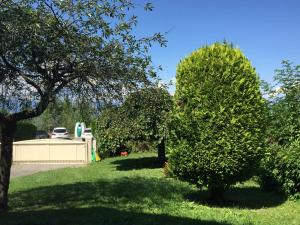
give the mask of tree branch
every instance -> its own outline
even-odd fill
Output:
[[[44,112],[48,105],[50,101],[50,96],[48,95],[44,95],[40,97],[42,98],[41,99],[36,108],[29,110],[24,110],[20,112],[15,113],[9,116],[13,121],[19,121],[21,120],[33,118],[40,115]]]
[[[19,74],[25,81],[25,82],[35,88],[41,96],[44,94],[38,84],[37,84],[23,73],[22,71],[11,64],[10,64],[4,56],[1,56],[2,59],[6,66],[10,69],[14,71],[19,73]]]
[[[5,113],[0,112],[0,124],[6,121],[7,120],[4,114]]]
[[[54,89],[53,93],[56,94],[69,84],[71,82],[78,78],[78,75],[77,74],[73,74],[73,76],[70,76],[69,79],[61,79],[61,83]]]

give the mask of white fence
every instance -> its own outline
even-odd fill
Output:
[[[86,163],[90,162],[91,158],[91,152],[88,142],[77,141],[71,140],[49,139],[39,139],[35,140],[30,140],[26,141],[14,142],[13,151],[13,163],[58,163],[71,164]]]

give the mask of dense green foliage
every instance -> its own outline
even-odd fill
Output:
[[[277,155],[280,150],[281,146],[277,144],[270,144],[266,146],[263,156],[260,163],[260,167],[258,173],[260,186],[266,191],[280,191],[280,186],[275,177],[273,172],[275,169],[275,163],[277,159]]]
[[[68,168],[44,172],[24,177],[12,178],[10,191],[11,205],[11,211],[1,215],[0,225],[40,225],[44,224],[53,225],[163,225],[286,225],[298,225],[300,220],[300,201],[286,201],[280,196],[273,193],[262,192],[257,184],[252,181],[239,184],[225,193],[225,197],[232,201],[224,202],[220,207],[206,202],[207,190],[199,190],[195,186],[175,179],[165,178],[160,167],[156,166],[157,159],[154,153],[138,153],[123,157],[110,158],[94,164],[78,168]]]
[[[258,76],[248,60],[239,49],[234,48],[230,45],[217,43],[210,46],[203,47],[181,61],[177,69],[176,79],[175,106],[171,124],[171,140],[170,147],[172,151],[170,158],[170,166],[176,176],[199,186],[207,186],[212,191],[212,196],[221,195],[224,189],[237,182],[247,180],[253,173],[261,156],[264,130],[264,122],[265,116],[264,101],[260,93]]]
[[[149,84],[156,75],[152,66],[149,50],[153,43],[163,46],[167,43],[161,32],[145,37],[133,32],[138,22],[138,18],[135,14],[137,8],[142,8],[147,11],[153,9],[152,5],[148,2],[144,6],[131,0],[104,0],[82,1],[56,0],[8,0],[0,2],[0,101],[1,105],[0,116],[0,125],[2,129],[0,159],[0,211],[8,210],[8,199],[7,194],[9,186],[9,177],[12,160],[12,152],[13,138],[17,122],[22,120],[29,119],[39,116],[47,109],[48,105],[64,95],[68,95],[72,99],[77,96],[82,96],[95,104],[104,101],[114,101],[122,97],[124,90],[129,91],[136,90]]]
[[[288,144],[300,135],[300,87],[299,83],[300,79],[300,65],[294,65],[289,61],[283,61],[281,69],[276,70],[276,74],[274,78],[275,82],[274,88],[269,85],[266,89],[266,93],[268,96],[269,118],[268,124],[267,135],[268,141],[272,143],[277,143],[280,145],[284,145]]]
[[[36,135],[37,127],[33,124],[29,122],[19,122],[18,124],[17,122],[17,127],[14,140],[17,141],[27,140],[34,139]]]
[[[137,145],[137,143],[141,143],[150,142],[158,146],[163,142],[167,135],[166,126],[166,122],[168,114],[172,106],[172,99],[168,92],[163,88],[152,87],[150,88],[146,88],[130,94],[122,105],[118,106],[111,106],[107,107],[103,110],[94,126],[95,134],[101,155],[107,155],[121,145]]]
[[[300,88],[299,84],[300,76],[300,65],[294,66],[290,61],[283,61],[281,69],[276,70],[275,83],[275,87],[270,87],[270,85],[265,85],[265,90],[268,97],[268,105],[269,111],[266,141],[267,145],[268,145],[261,164],[261,168],[259,176],[261,184],[264,189],[273,191],[274,190],[279,191],[291,197],[299,197],[300,187],[300,171],[299,162],[300,150],[299,145],[300,123]]]
[[[97,141],[97,145],[98,151],[102,158],[114,155],[117,148],[126,143],[128,132],[123,128],[126,128],[123,123],[122,115],[118,107],[112,106],[108,106],[102,110],[99,117],[93,126],[94,135]]]
[[[47,1],[33,0],[8,0],[0,2],[0,70],[1,74],[0,85],[0,91],[1,106],[10,114],[21,112],[12,118],[16,120],[32,118],[40,114],[46,109],[48,104],[64,93],[74,96],[82,95],[91,100],[115,99],[119,97],[123,90],[137,88],[149,82],[149,78],[155,76],[151,64],[151,59],[148,52],[150,46],[155,42],[161,45],[165,45],[165,40],[162,34],[158,33],[148,37],[141,37],[132,34],[132,30],[137,26],[138,17],[134,15],[133,9],[140,6],[130,0],[126,1],[120,0],[71,1],[51,0]],[[151,4],[147,4],[143,9],[152,10]],[[1,113],[0,121],[6,116]]]
[[[278,154],[277,158],[275,161],[275,165],[274,175],[276,178],[283,192],[288,196],[300,197],[300,139],[298,138],[290,144],[287,148],[282,151],[279,151]]]
[[[274,191],[274,190],[283,193],[287,196],[295,198],[300,198],[300,139],[297,139],[285,147],[276,145],[270,147],[262,161],[261,166],[260,181],[261,185],[265,190]]]

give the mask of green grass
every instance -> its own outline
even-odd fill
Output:
[[[16,178],[11,181],[10,192],[10,211],[0,215],[0,225],[78,225],[92,225],[96,224],[115,225],[145,225],[164,224],[175,225],[179,224],[186,225],[197,224],[220,225],[238,224],[242,225],[249,224],[276,225],[289,224],[300,224],[300,201],[289,201],[280,196],[273,193],[265,193],[260,190],[257,184],[252,181],[237,185],[226,193],[225,198],[230,199],[219,205],[215,205],[205,202],[208,193],[204,190],[200,191],[193,186],[180,181],[164,177],[162,170],[157,162],[154,154],[149,153],[145,154],[133,154],[128,157],[113,158],[81,168],[71,168],[39,173],[31,176]]]

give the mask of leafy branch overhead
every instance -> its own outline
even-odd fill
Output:
[[[35,117],[40,115],[46,110],[48,106],[61,96],[67,96],[71,99],[79,95],[92,103],[103,101],[117,101],[129,93],[150,84],[152,79],[155,75],[148,52],[153,42],[163,46],[167,43],[163,35],[159,33],[146,37],[137,37],[133,31],[137,23],[138,18],[133,14],[134,8],[141,7],[130,0],[94,0],[88,1],[66,0],[7,0],[0,2],[0,125],[1,132],[0,171],[0,212],[8,209],[8,192],[10,177],[10,170],[12,162],[12,147],[18,121]],[[146,4],[144,10],[153,10],[151,4]]]
[[[92,1],[38,1],[21,0],[17,1],[2,1],[0,11],[0,72],[1,76],[0,85],[0,95],[3,109],[8,112],[22,111],[11,116],[17,120],[36,116],[44,110],[48,103],[53,101],[63,90],[69,94],[84,93],[88,96],[111,100],[120,97],[122,92],[149,83],[149,77],[154,75],[150,66],[151,60],[148,54],[148,49],[154,41],[163,47],[166,43],[163,34],[157,33],[148,37],[137,37],[131,33],[137,23],[137,16],[130,13],[137,5],[130,1],[121,0],[117,1],[100,0]],[[151,5],[146,5],[146,9],[151,9]]]

